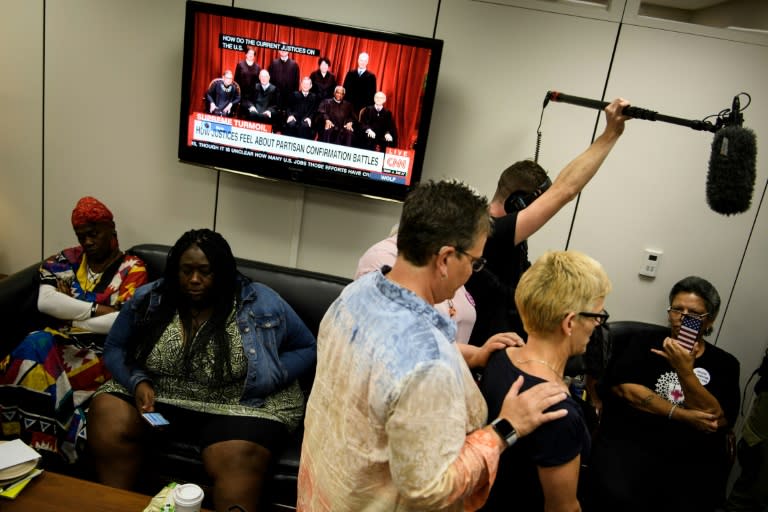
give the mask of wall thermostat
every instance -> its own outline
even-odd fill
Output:
[[[640,275],[653,278],[656,277],[658,267],[662,253],[660,250],[649,249],[645,249],[644,256],[641,268],[639,272]]]

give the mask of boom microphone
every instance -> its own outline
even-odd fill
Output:
[[[756,136],[752,130],[742,127],[743,119],[741,112],[740,99],[738,95],[733,98],[731,110],[727,117],[721,116],[718,120],[719,129],[716,133],[712,145],[706,187],[707,203],[713,211],[726,215],[741,213],[749,210],[756,177]]]
[[[710,208],[717,213],[728,215],[745,212],[750,207],[756,176],[756,136],[752,130],[742,127],[743,119],[738,95],[733,98],[732,107],[728,116],[719,115],[715,125],[705,120],[688,120],[667,116],[650,110],[629,106],[623,108],[622,114],[629,117],[653,121],[662,121],[689,127],[696,130],[715,132],[709,163],[706,187],[706,199]],[[547,91],[544,102],[544,107],[551,101],[562,102],[599,110],[603,110],[609,103],[560,93],[555,91]]]
[[[634,118],[652,121],[660,121],[689,127],[695,130],[716,132],[718,128],[706,121],[694,120],[689,120],[661,114],[655,111],[629,105],[622,109],[622,114],[629,117]],[[549,101],[568,103],[593,109],[602,110],[611,103],[575,96],[568,95],[555,91],[548,91],[545,97],[543,106],[546,107]]]
[[[737,124],[721,128],[715,135],[712,145],[706,187],[706,196],[709,207],[715,212],[726,215],[746,212],[750,207],[756,176],[756,137],[753,131]]]

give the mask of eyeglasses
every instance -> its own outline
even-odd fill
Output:
[[[597,319],[598,325],[603,325],[607,322],[609,318],[609,313],[604,308],[601,313],[583,312],[579,312],[578,315],[585,317]]]
[[[482,257],[475,257],[467,252],[456,247],[456,251],[469,257],[471,261],[472,271],[477,272],[481,271],[487,263],[486,259]]]
[[[695,313],[674,308],[670,306],[667,309],[668,315],[669,313],[670,318],[678,319],[682,317],[682,315],[686,315],[702,321],[710,314],[708,312],[703,314]]]

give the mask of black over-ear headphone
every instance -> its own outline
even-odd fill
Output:
[[[512,192],[504,202],[504,209],[507,214],[520,211],[528,206],[551,186],[551,180],[547,176],[544,182],[538,186],[535,190],[529,192],[520,190]]]

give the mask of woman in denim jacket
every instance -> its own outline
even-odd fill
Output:
[[[276,292],[239,274],[229,245],[220,234],[205,229],[186,232],[169,252],[164,278],[138,289],[133,300],[122,309],[105,343],[105,361],[114,378],[101,387],[88,414],[88,436],[100,481],[115,487],[132,488],[139,470],[145,441],[152,437],[188,440],[201,446],[204,467],[214,481],[214,504],[219,511],[237,503],[247,510],[256,510],[270,456],[301,421],[304,402],[297,378],[314,364],[316,357],[315,338],[297,315]],[[141,416],[149,412],[160,412],[169,422],[160,435]]]

